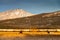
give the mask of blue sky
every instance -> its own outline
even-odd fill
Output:
[[[0,12],[8,10],[15,9],[19,8],[27,11],[32,13],[37,14],[47,12],[57,11],[60,10],[60,0],[0,0]]]

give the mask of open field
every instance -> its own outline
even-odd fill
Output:
[[[41,29],[41,30],[38,30],[38,29],[30,29],[30,30],[27,30],[27,29],[25,30],[25,29],[23,30],[23,29],[22,30],[16,30],[16,29],[15,30],[12,30],[12,29],[11,30],[10,29],[9,30],[7,29],[2,30],[0,29],[0,40],[60,40],[60,30],[58,28],[57,31],[54,29],[54,30],[51,29],[51,30],[49,29],[49,30],[48,29],[46,30],[45,28],[44,30]],[[7,30],[7,31],[6,31]],[[48,30],[48,31],[47,31]]]
[[[0,40],[60,40],[60,36],[56,36],[48,35],[41,35],[43,36],[39,35],[41,36],[37,35],[39,36],[33,36],[29,35],[25,37],[14,36],[16,37],[1,37],[0,35]]]
[[[60,32],[0,32],[0,36],[5,37],[13,37],[17,36],[21,37],[25,37],[29,35],[34,36],[39,35],[39,36],[43,35],[41,36],[46,35],[44,36],[49,35],[60,35]]]
[[[21,37],[25,37],[29,35],[33,36],[38,35],[60,35],[60,29],[0,29],[0,36],[7,37],[8,36],[9,37],[13,37],[17,36]]]

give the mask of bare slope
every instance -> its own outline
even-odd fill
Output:
[[[60,28],[60,12],[58,10],[57,12],[45,13],[32,16],[20,18],[12,19],[8,20],[0,21],[0,28]]]

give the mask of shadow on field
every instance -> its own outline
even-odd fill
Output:
[[[51,36],[47,35],[49,36],[45,36],[41,35],[43,36],[32,36],[20,37],[16,36],[18,37],[0,37],[0,40],[60,40],[60,36]]]

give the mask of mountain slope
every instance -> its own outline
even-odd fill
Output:
[[[16,10],[11,10],[3,12],[0,12],[0,20],[12,19],[24,17],[35,15],[33,14],[21,9],[14,9]]]
[[[32,16],[20,18],[12,19],[8,20],[0,21],[0,28],[14,28],[12,29],[17,28],[15,29],[19,28],[17,29],[24,28],[60,28],[60,12],[56,11],[58,12],[45,13],[39,14]]]

